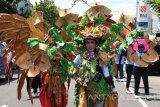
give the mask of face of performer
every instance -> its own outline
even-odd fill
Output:
[[[95,50],[96,46],[96,41],[91,39],[87,39],[85,42],[86,49],[90,52],[93,52]]]
[[[138,51],[141,53],[145,52],[144,51],[144,45],[139,45],[138,47]]]

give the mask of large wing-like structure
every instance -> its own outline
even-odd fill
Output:
[[[42,12],[39,12],[33,17],[27,19],[18,15],[14,14],[1,14],[0,17],[0,30],[1,34],[0,35],[0,39],[1,43],[4,42],[8,42],[6,46],[3,48],[1,52],[5,52],[4,57],[8,57],[6,56],[11,52],[13,53],[11,57],[7,63],[7,65],[11,62],[13,58],[16,59],[18,59],[23,53],[34,50],[30,48],[29,49],[27,42],[29,37],[34,38],[36,38],[40,40],[45,40],[47,33],[48,30],[46,25],[43,21],[43,17],[41,13]],[[8,71],[7,68],[9,67],[6,67],[6,71]],[[36,51],[35,48],[34,51]]]

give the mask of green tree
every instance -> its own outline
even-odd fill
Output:
[[[23,14],[24,13],[20,14],[18,13],[17,10],[17,3],[21,1],[22,0],[0,0],[0,13],[4,13],[13,14],[18,14],[22,16],[27,18],[28,17],[31,15],[31,11],[27,11],[27,12]],[[24,6],[22,9],[25,8]]]
[[[145,0],[147,3],[148,4],[152,7],[153,11],[158,15],[160,15],[160,0]]]
[[[50,27],[55,26],[55,22],[58,17],[58,13],[57,8],[55,5],[53,0],[40,0],[40,1],[38,4],[36,1],[35,5],[32,10],[32,15],[34,15],[36,11],[42,11],[44,15],[44,19],[49,26]]]
[[[18,1],[14,0],[0,0],[0,13],[7,13],[11,14],[16,13],[16,2]]]
[[[26,0],[15,0],[15,2],[17,5],[16,4],[17,12],[18,14],[22,16],[27,18],[31,16],[31,8],[34,6],[29,2],[26,1],[28,0],[24,1]]]

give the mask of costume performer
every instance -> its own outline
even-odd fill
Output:
[[[114,92],[116,92],[112,77],[113,71],[116,71],[112,65],[115,65],[114,58],[117,52],[113,45],[115,41],[119,40],[121,43],[119,47],[119,50],[127,47],[126,42],[131,42],[134,38],[138,30],[133,31],[133,35],[128,34],[132,38],[128,40],[124,40],[122,35],[126,34],[122,30],[128,30],[128,24],[124,26],[122,23],[118,23],[110,18],[113,16],[109,13],[112,11],[103,5],[98,5],[96,2],[95,5],[86,11],[85,15],[79,18],[77,14],[67,13],[65,8],[65,11],[60,13],[65,13],[58,18],[55,24],[59,29],[53,27],[49,30],[43,19],[43,15],[40,11],[33,17],[27,19],[18,15],[12,14],[0,14],[0,37],[1,43],[10,40],[10,42],[3,48],[1,52],[6,52],[3,56],[5,59],[12,50],[13,54],[7,63],[5,70],[7,74],[9,63],[15,58],[16,60],[10,69],[12,69],[16,63],[19,67],[18,74],[18,78],[17,97],[19,101],[22,97],[22,93],[21,92],[26,76],[31,77],[29,84],[28,94],[32,104],[33,104],[33,100],[31,91],[31,87],[33,78],[41,72],[42,76],[42,86],[40,94],[40,99],[42,107],[66,107],[67,101],[68,89],[66,89],[65,82],[68,82],[68,86],[69,88],[70,78],[73,78],[77,80],[76,91],[76,102],[78,107],[90,107],[94,106],[99,107],[118,107],[118,101],[117,97],[113,99]],[[147,56],[151,54],[146,53],[142,59],[147,62],[154,62],[157,54],[155,53],[153,58]],[[131,49],[127,56],[129,56],[130,61],[134,63],[131,56],[136,56]],[[23,69],[21,77],[20,74],[20,68]],[[146,51],[152,53],[155,51],[151,50]]]

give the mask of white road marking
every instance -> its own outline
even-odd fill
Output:
[[[0,107],[7,107],[9,106],[5,104],[1,106]]]
[[[140,98],[136,99],[141,103],[143,107],[150,107]],[[134,92],[133,88],[129,87],[130,91],[133,93],[134,93]],[[126,85],[126,82],[123,82],[124,85]],[[134,95],[135,98],[135,94],[132,95]]]

